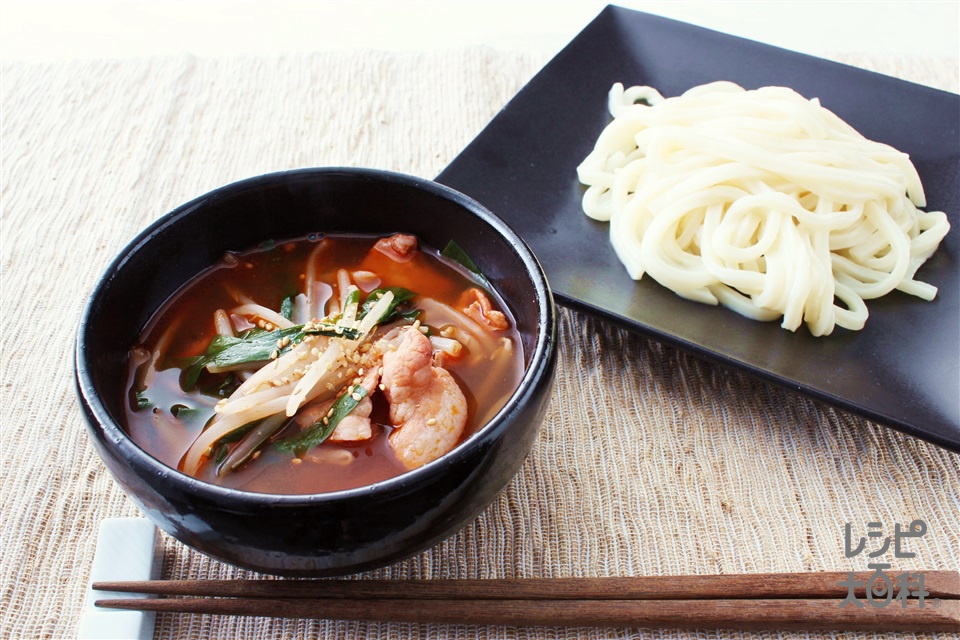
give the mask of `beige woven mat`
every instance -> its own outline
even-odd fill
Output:
[[[75,633],[99,523],[105,516],[138,516],[90,448],[72,385],[71,346],[85,296],[111,257],[146,224],[182,202],[232,180],[286,168],[340,164],[377,167],[432,177],[444,167],[545,62],[546,58],[475,48],[441,55],[368,53],[215,60],[186,57],[118,62],[4,65],[2,72],[2,449],[0,638],[67,638]],[[691,357],[574,312],[561,312],[562,351],[556,390],[541,437],[518,477],[480,518],[427,553],[371,574],[380,577],[578,576],[865,569],[863,558],[843,557],[844,523],[865,534],[868,521],[881,521],[888,530],[921,517],[930,529],[914,546],[916,561],[890,559],[896,568],[956,569],[960,550],[960,456]],[[479,628],[160,616],[156,638],[577,637],[740,638],[751,634],[592,629]],[[861,58],[851,62],[957,92],[957,60]],[[235,577],[245,572],[214,562],[164,536],[165,577]],[[821,637],[773,633],[761,637]]]

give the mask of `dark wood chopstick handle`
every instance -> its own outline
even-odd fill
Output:
[[[916,600],[909,601],[905,607],[897,601],[880,608],[868,605],[839,607],[839,600],[671,600],[654,602],[639,600],[429,600],[387,599],[381,600],[229,599],[188,598],[184,599],[147,599],[98,601],[97,606],[188,613],[391,622],[528,626],[775,630],[943,631],[960,633],[960,600],[941,600],[936,607],[928,600],[922,608]]]
[[[181,580],[96,583],[94,589],[107,591],[169,595],[284,598],[339,598],[477,599],[604,599],[628,600],[755,599],[844,599],[848,594],[848,588],[841,585],[849,579],[848,572],[818,572],[814,573],[779,573],[757,574],[614,577],[428,580]],[[925,589],[929,598],[960,599],[960,573],[953,571],[923,571]],[[854,580],[865,586],[874,572],[854,572]],[[865,598],[865,587],[854,589],[858,598]],[[890,572],[893,581],[903,572]]]

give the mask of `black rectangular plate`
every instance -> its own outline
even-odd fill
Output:
[[[958,275],[958,239],[960,227],[960,96],[817,58],[610,5],[516,95],[465,150],[436,179],[471,196],[507,221],[529,245],[542,263],[558,303],[604,318],[694,354],[734,367],[944,447],[960,452],[960,279]],[[731,80],[749,89],[772,85],[788,86],[809,98],[815,97],[868,138],[884,142],[911,155],[927,193],[928,209],[945,210],[953,227],[935,255],[920,270],[917,278],[939,287],[938,298],[931,303],[897,292],[867,303],[870,316],[863,331],[838,330],[828,337],[814,338],[804,328],[793,334],[772,323],[750,321],[726,309],[685,301],[649,278],[631,280],[609,244],[608,225],[590,220],[581,211],[582,190],[575,171],[609,120],[605,98],[613,83],[656,86],[664,96],[678,95],[691,87],[716,80]]]

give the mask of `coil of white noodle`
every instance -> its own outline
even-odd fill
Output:
[[[896,289],[931,301],[937,288],[913,279],[917,269],[936,249],[950,227],[945,213],[920,211],[926,203],[919,177],[908,156],[885,144],[868,140],[829,110],[785,87],[769,87],[748,91],[731,82],[715,82],[690,89],[679,97],[664,99],[654,88],[613,86],[608,97],[613,120],[600,135],[594,149],[578,167],[578,178],[587,188],[582,199],[586,215],[610,223],[611,244],[631,277],[638,280],[646,273],[681,296],[709,304],[722,304],[748,317],[761,320],[782,319],[781,326],[794,332],[805,322],[813,336],[828,335],[837,326],[858,331],[869,316],[865,302]]]

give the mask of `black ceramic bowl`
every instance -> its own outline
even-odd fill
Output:
[[[409,557],[453,534],[485,509],[516,473],[537,436],[551,391],[556,359],[556,320],[552,296],[539,264],[523,241],[496,217],[470,198],[430,181],[383,171],[336,168],[297,170],[248,179],[213,191],[163,216],[128,245],[102,275],[85,309],[76,344],[76,384],[95,448],[119,484],[150,519],[180,541],[222,561],[259,571],[294,576],[331,576],[375,568]],[[443,247],[451,237],[474,259],[514,312],[523,344],[525,371],[519,387],[500,412],[459,447],[436,461],[390,480],[353,490],[311,495],[269,495],[222,488],[192,478],[167,467],[140,449],[121,428],[126,356],[152,314],[188,280],[220,259],[226,251],[250,248],[265,240],[303,236],[313,232],[391,233],[400,231],[416,234],[429,245]]]

